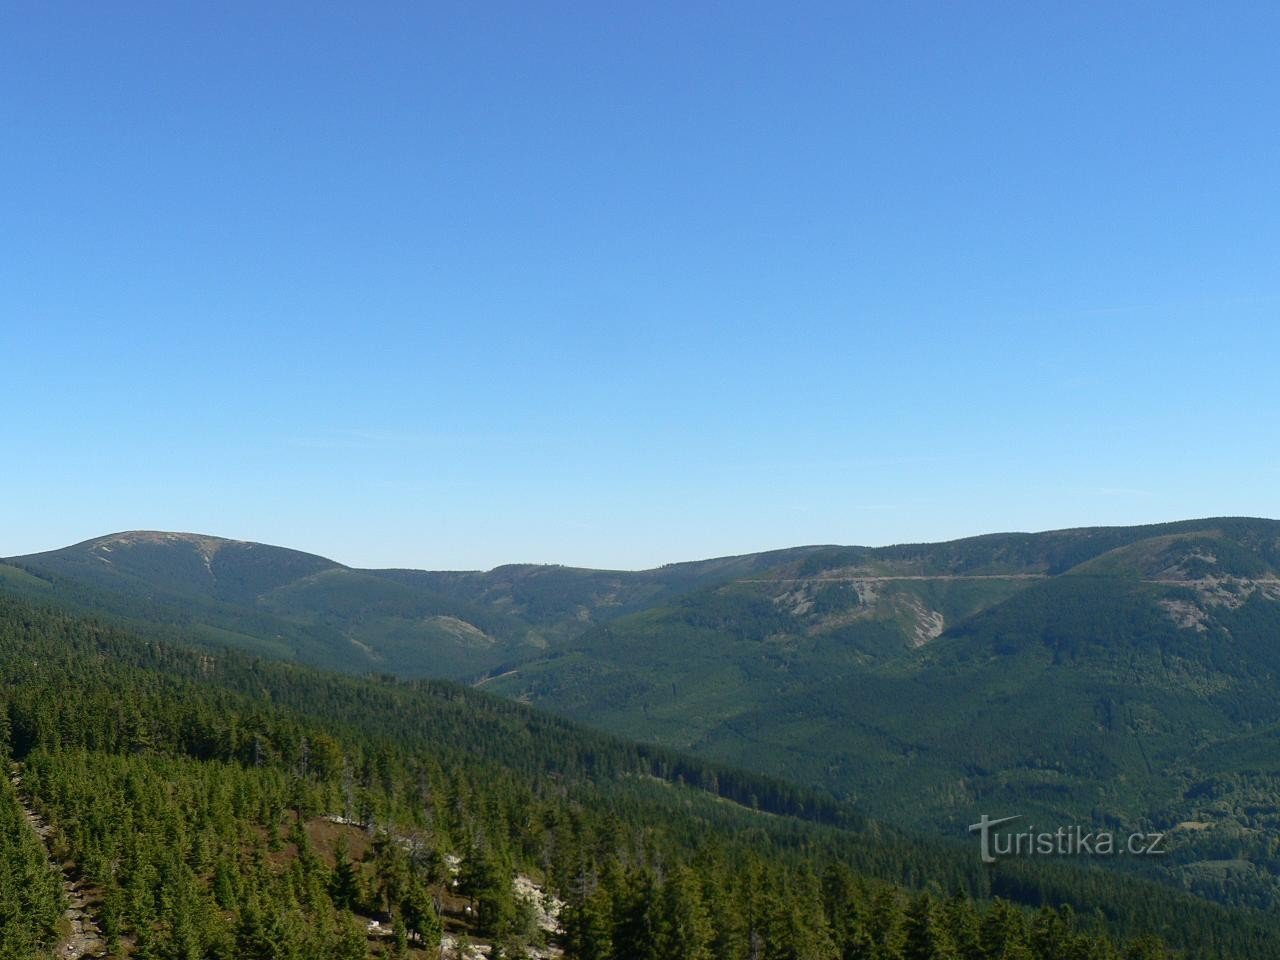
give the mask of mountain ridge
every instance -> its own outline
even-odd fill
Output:
[[[1021,810],[1044,821],[1146,825],[1209,824],[1166,861],[1164,880],[1260,907],[1280,903],[1280,860],[1266,838],[1280,827],[1280,741],[1280,699],[1280,521],[1218,517],[1158,524],[983,535],[939,543],[879,547],[809,546],[624,572],[514,563],[485,571],[362,570],[284,548],[160,532],[126,532],[0,563],[0,581],[11,590],[124,621],[143,632],[353,672],[459,679],[617,734],[832,792],[878,816],[919,829],[953,831],[986,810]],[[1221,875],[1220,862],[1234,863],[1229,884]]]
[[[122,616],[139,626],[160,624],[195,629],[207,643],[226,642],[334,668],[482,680],[571,645],[590,631],[707,590],[792,585],[771,595],[771,603],[802,617],[817,609],[804,631],[812,635],[870,620],[887,626],[909,649],[930,643],[964,618],[1040,579],[1067,574],[1119,576],[1194,587],[1200,601],[1226,601],[1259,588],[1269,595],[1280,560],[1280,522],[1258,518],[1220,517],[1123,527],[1080,527],[1034,533],[994,533],[935,543],[905,543],[880,547],[813,545],[679,562],[637,571],[510,563],[486,570],[359,569],[319,555],[268,544],[195,533],[137,529],[108,534],[59,549],[0,560],[0,579],[18,591],[60,592],[80,609]],[[1171,599],[1169,615],[1202,625],[1203,614]]]
[[[1037,531],[1000,531],[936,541],[905,541],[879,545],[803,544],[737,554],[718,555],[691,560],[677,560],[646,568],[585,567],[559,563],[509,562],[487,569],[469,568],[447,569],[407,567],[355,567],[319,554],[264,542],[197,532],[139,528],[108,533],[49,550],[0,558],[3,563],[47,556],[90,546],[130,540],[205,542],[218,547],[229,544],[270,548],[315,558],[332,565],[353,569],[462,574],[491,574],[506,570],[565,569],[593,573],[650,574],[682,567],[690,567],[803,552],[834,551],[856,551],[864,553],[903,553],[914,550],[946,548],[964,544],[992,543],[1075,536],[1095,537],[1109,534],[1124,535],[1163,530],[1173,533],[1201,528],[1207,524],[1260,524],[1272,526],[1280,536],[1280,519],[1239,515],[1235,516],[1215,516],[1129,525],[1064,527]]]

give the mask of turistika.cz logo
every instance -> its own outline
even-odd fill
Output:
[[[1069,856],[1160,855],[1166,852],[1161,846],[1164,833],[1131,833],[1126,837],[1077,825],[1060,827],[1053,831],[1037,831],[1033,825],[1019,831],[1001,831],[997,828],[1021,819],[1021,815],[993,819],[983,813],[979,822],[969,826],[969,832],[980,834],[981,859],[985,863],[994,863],[999,857],[1018,856]]]

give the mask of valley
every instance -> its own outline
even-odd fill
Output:
[[[968,846],[908,836],[813,791],[658,748],[613,738],[452,683],[354,678],[228,651],[213,655],[0,596],[0,745],[16,770],[0,797],[0,954],[26,960],[84,951],[116,957],[232,957],[250,960],[441,956],[664,960],[673,956],[839,959],[883,946],[891,957],[955,948],[982,960],[1009,950],[1030,959],[1159,960],[1168,942],[1194,959],[1274,957],[1280,923],[1260,911],[1230,910],[1146,881],[1067,863],[978,863]],[[69,887],[50,857],[77,882]]]

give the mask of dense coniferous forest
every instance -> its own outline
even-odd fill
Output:
[[[971,848],[913,839],[869,821],[827,796],[663,750],[627,743],[452,684],[329,675],[228,651],[216,654],[148,640],[90,621],[0,598],[0,731],[19,789],[2,797],[5,826],[0,885],[4,957],[45,957],[68,932],[54,861],[88,890],[102,948],[117,956],[166,958],[466,955],[471,942],[488,946],[492,957],[666,958],[1092,958],[1165,956],[1158,934],[1188,957],[1274,956],[1278,925],[1264,915],[1230,910],[1099,869],[1015,861],[982,868]],[[49,827],[42,839],[28,822],[22,804]]]
[[[55,942],[64,904],[58,876],[30,823],[9,779],[6,775],[0,783],[0,957],[24,957],[41,955]]]

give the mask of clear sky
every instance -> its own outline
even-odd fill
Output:
[[[352,3],[41,3],[0,6],[0,556],[47,549],[123,528],[191,530],[295,546],[356,564],[471,568],[524,560],[628,567],[803,543],[892,543],[997,531],[1280,511],[1280,6],[1262,3]]]

